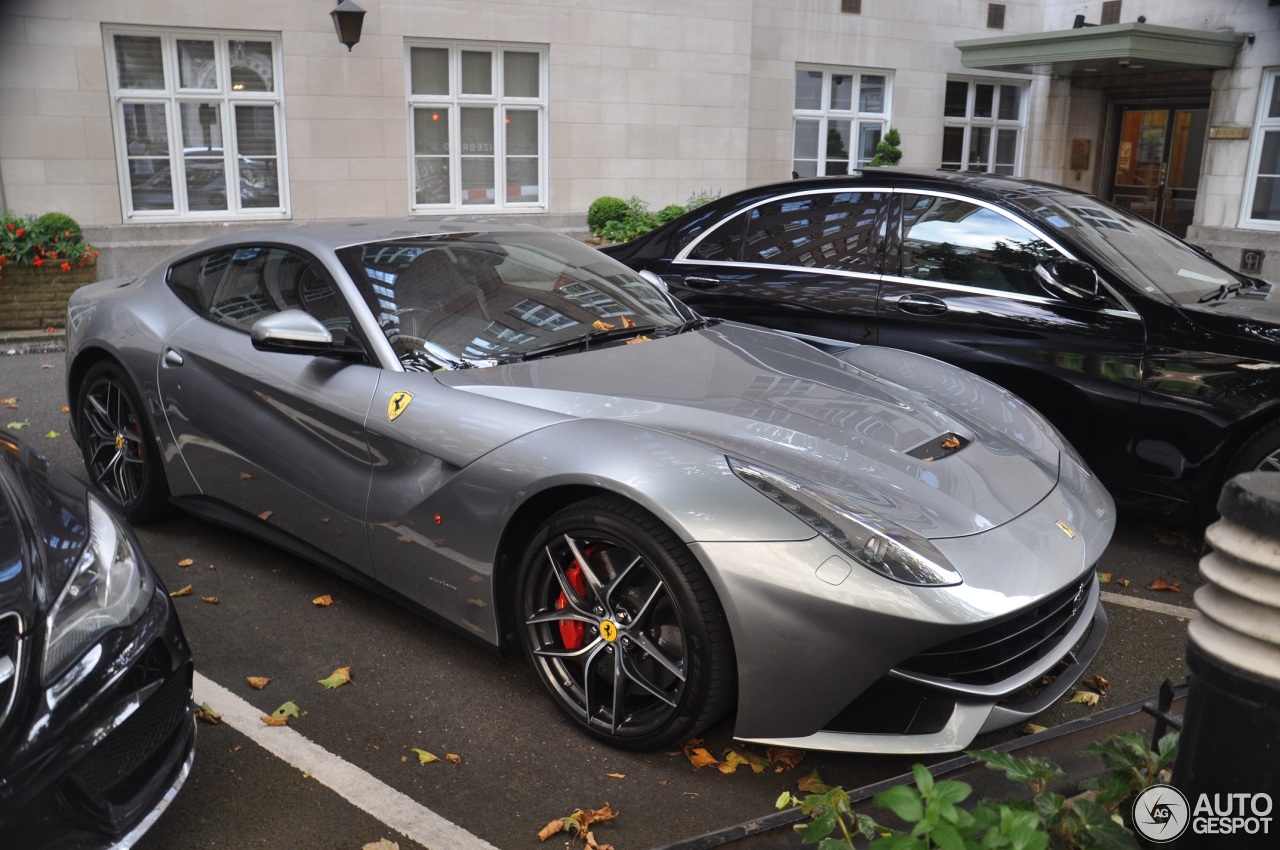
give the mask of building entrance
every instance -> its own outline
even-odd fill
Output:
[[[1110,201],[1184,238],[1193,217],[1208,122],[1208,104],[1170,106],[1150,105],[1119,108],[1117,125],[1118,135],[1114,145],[1115,160],[1110,189]]]

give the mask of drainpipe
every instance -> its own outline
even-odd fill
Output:
[[[1280,473],[1250,472],[1235,477],[1224,487],[1218,506],[1221,518],[1206,530],[1206,540],[1214,550],[1199,562],[1205,582],[1193,599],[1202,616],[1190,622],[1187,661],[1192,674],[1172,784],[1187,797],[1191,826],[1177,843],[1179,847],[1253,847],[1255,841],[1278,842],[1280,811],[1269,811],[1280,798]],[[1203,830],[1222,825],[1221,817],[1257,818],[1264,807],[1270,820],[1268,834],[1208,834]],[[1206,803],[1217,808],[1207,813],[1217,821],[1197,820],[1197,808],[1203,817]]]

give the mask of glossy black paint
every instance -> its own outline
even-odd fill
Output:
[[[152,572],[150,602],[135,623],[108,633],[78,665],[78,682],[70,673],[46,687],[40,679],[47,613],[78,562],[90,533],[85,488],[77,479],[11,439],[0,437],[0,664],[15,664],[0,682],[0,845],[27,848],[93,848],[109,846],[133,832],[185,775],[194,746],[191,655],[167,591]]]
[[[602,249],[636,269],[657,274],[678,297],[705,315],[758,324],[792,333],[828,350],[850,343],[890,345],[934,356],[989,378],[1025,398],[1059,427],[1118,499],[1128,504],[1200,518],[1209,515],[1224,478],[1253,465],[1258,453],[1280,457],[1280,295],[1249,288],[1255,282],[1214,263],[1215,275],[1246,291],[1203,303],[1163,293],[1115,256],[1103,256],[1078,236],[1083,222],[1045,213],[1046,206],[1078,211],[1087,201],[1116,230],[1136,229],[1124,212],[1061,187],[987,175],[868,169],[861,176],[814,178],[751,188],[713,202],[629,243]],[[935,226],[977,226],[998,215],[998,224],[1044,237],[1013,245],[1026,249],[1005,258],[999,283],[986,283],[961,240],[959,251],[913,235],[933,210]],[[1046,287],[1033,275],[1037,258],[1062,255],[1091,265],[1103,284],[1098,299]],[[823,196],[846,198],[844,223],[819,201],[812,202],[813,216],[772,227],[769,215],[787,203],[802,205]],[[819,242],[841,225],[852,234],[843,254]],[[948,206],[967,202],[980,207],[978,217],[946,216]],[[1169,237],[1168,250],[1204,260],[1203,252]],[[805,236],[798,224],[825,226]],[[931,264],[943,273],[924,273]]]

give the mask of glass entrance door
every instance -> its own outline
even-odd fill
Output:
[[[1111,201],[1183,238],[1192,220],[1207,129],[1208,108],[1196,107],[1157,108],[1126,108],[1121,110]]]

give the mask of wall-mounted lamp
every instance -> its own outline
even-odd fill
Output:
[[[338,39],[340,43],[348,47],[349,52],[354,45],[360,41],[363,18],[367,12],[351,0],[340,0],[336,7],[331,13]]]

